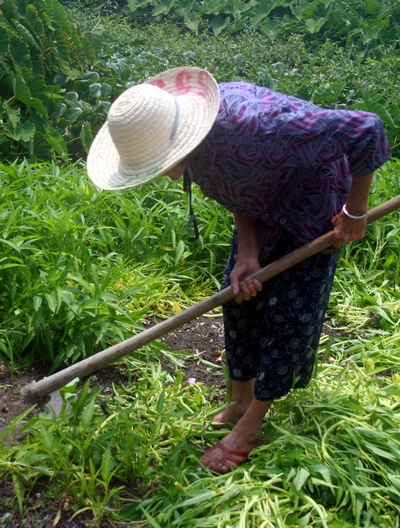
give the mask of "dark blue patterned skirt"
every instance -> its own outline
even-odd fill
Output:
[[[311,379],[318,345],[338,258],[338,252],[329,250],[318,253],[264,283],[262,291],[250,301],[245,301],[240,305],[233,301],[226,303],[223,307],[226,353],[231,380],[246,381],[255,378],[254,397],[262,401],[274,399],[284,396],[293,388],[305,388]],[[302,246],[291,233],[283,229],[281,237],[262,266],[267,264]],[[229,277],[234,265],[237,253],[237,237],[235,232],[232,244],[232,250],[226,267],[223,288],[230,284]]]

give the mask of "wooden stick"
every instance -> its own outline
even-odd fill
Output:
[[[231,287],[228,287],[188,309],[120,343],[102,351],[40,381],[26,385],[20,391],[26,400],[34,402],[64,386],[74,378],[87,376],[137,349],[166,334],[197,317],[234,298]],[[296,264],[328,247],[332,244],[333,230],[303,246],[254,273],[252,277],[263,283]],[[367,219],[369,224],[386,215],[400,208],[400,195],[369,211]]]

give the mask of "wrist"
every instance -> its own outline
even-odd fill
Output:
[[[367,212],[366,207],[364,210],[352,208],[344,204],[342,208],[342,210],[345,216],[354,220],[361,220],[367,217]]]

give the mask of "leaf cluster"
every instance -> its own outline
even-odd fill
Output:
[[[78,136],[82,125],[79,128],[78,135],[73,129],[77,116],[88,108],[66,93],[72,80],[81,77],[91,64],[96,63],[96,55],[101,49],[101,27],[95,27],[92,31],[81,34],[76,25],[72,24],[65,10],[57,0],[20,0],[16,2],[12,0],[5,0],[0,7],[0,153],[3,160],[22,157],[38,160],[51,159],[55,156],[62,158],[68,156],[68,143]]]
[[[256,29],[272,41],[278,37],[285,38],[295,33],[315,36],[321,40],[332,39],[355,43],[364,49],[375,46],[383,41],[388,45],[397,44],[398,38],[400,15],[400,5],[398,0],[386,0],[379,2],[375,0],[348,0],[342,1],[322,0],[231,0],[227,2],[220,0],[205,0],[201,3],[194,0],[126,0],[126,11],[132,20],[145,14],[149,20],[156,18],[173,16],[191,30],[196,31],[205,23],[214,34],[232,34],[240,31],[247,26]]]
[[[55,164],[30,166],[25,162],[19,165],[0,166],[0,322],[0,355],[10,369],[17,369],[39,361],[48,364],[53,370],[62,365],[71,364],[113,344],[122,341],[142,329],[136,322],[150,311],[177,313],[190,297],[203,298],[207,291],[218,288],[219,263],[224,261],[228,250],[232,219],[228,213],[221,217],[218,209],[211,202],[200,209],[200,198],[195,197],[194,205],[198,213],[201,237],[195,244],[188,244],[184,232],[187,216],[187,201],[184,191],[165,179],[139,190],[113,194],[101,193],[91,184],[82,164],[61,169]]]

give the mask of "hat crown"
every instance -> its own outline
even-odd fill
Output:
[[[98,132],[91,146],[87,161],[88,173],[93,182],[102,189],[122,189],[139,185],[166,173],[189,155],[199,145],[211,128],[217,115],[219,106],[219,91],[217,83],[210,73],[200,68],[187,66],[164,71],[149,79],[143,84],[134,86],[119,96],[110,108],[107,121]]]
[[[145,163],[148,159],[148,135],[150,130],[155,145],[165,145],[170,139],[177,116],[177,104],[173,95],[155,86],[147,84],[132,87],[118,97],[110,108],[107,120],[110,135],[120,155],[120,164],[123,171],[129,173],[129,167],[135,164]]]

